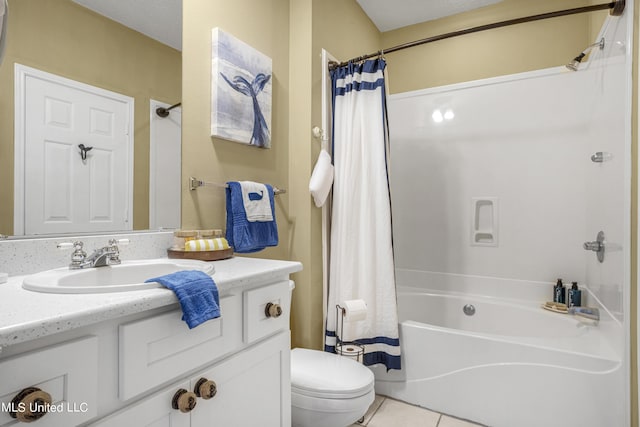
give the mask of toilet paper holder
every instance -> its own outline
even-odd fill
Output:
[[[336,303],[336,340],[335,353],[339,355],[353,359],[362,364],[363,360],[365,347],[356,341],[342,341],[341,336],[343,336],[344,326],[344,319],[346,315],[346,309]]]

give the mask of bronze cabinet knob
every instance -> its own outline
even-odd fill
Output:
[[[197,403],[197,397],[195,393],[188,391],[184,389],[179,389],[174,395],[172,399],[172,408],[178,410],[183,413],[187,413],[194,409]]]
[[[266,304],[265,309],[265,314],[267,318],[271,317],[275,318],[279,317],[282,313],[283,312],[281,306],[278,304],[272,303],[270,302]]]
[[[9,415],[20,422],[28,423],[39,419],[46,415],[52,402],[52,399],[49,393],[45,392],[38,388],[34,387],[28,387],[19,392],[12,400]]]
[[[200,397],[206,400],[213,398],[217,392],[217,385],[213,380],[209,380],[205,378],[200,378],[196,383],[194,389],[196,396]]]

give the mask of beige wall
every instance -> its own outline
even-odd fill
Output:
[[[358,31],[363,29],[375,42],[353,41],[350,47],[343,44],[338,36],[331,37],[326,47],[346,56],[357,53],[360,47],[378,45],[380,35],[354,1],[273,0],[257,2],[249,0],[237,1],[220,0],[210,1],[199,0],[184,3],[183,60],[183,201],[183,228],[225,228],[225,193],[222,189],[206,188],[190,191],[186,188],[187,176],[196,176],[207,181],[223,183],[230,180],[251,180],[267,182],[287,188],[287,193],[277,197],[276,212],[280,241],[279,246],[262,251],[255,256],[302,261],[305,270],[293,276],[296,283],[292,313],[292,345],[319,348],[322,344],[322,273],[319,210],[313,207],[308,191],[308,180],[319,148],[311,136],[310,128],[318,121],[312,118],[312,99],[319,90],[319,50],[316,45],[317,33],[324,34],[325,20],[332,12],[339,11],[335,28],[346,28],[355,23]],[[210,30],[216,25],[271,57],[273,61],[273,79],[272,149],[264,150],[210,137]]]
[[[149,125],[149,98],[169,103],[178,102],[181,97],[181,53],[67,0],[9,0],[10,13],[6,54],[0,68],[0,157],[0,234],[13,234],[13,141],[14,107],[13,90],[14,63],[18,63],[109,90],[127,95],[135,98],[134,197],[134,229],[148,229]]]
[[[225,192],[223,188],[205,187],[191,192],[187,187],[187,180],[190,175],[210,182],[223,183],[232,180],[249,180],[269,183],[286,189],[289,183],[289,88],[289,0],[190,0],[183,3],[183,111],[182,118],[183,154],[182,221],[183,228],[225,228]],[[272,58],[272,122],[271,126],[272,148],[262,149],[211,137],[210,132],[211,68],[211,30],[217,26]],[[280,242],[279,246],[262,251],[257,256],[266,258],[289,259],[290,236],[289,213],[289,193],[276,197],[276,213]]]
[[[322,256],[321,209],[317,208],[313,204],[308,191],[308,180],[320,150],[320,141],[311,137],[311,127],[321,125],[321,82],[322,78],[321,53],[323,48],[339,59],[347,59],[361,54],[362,50],[376,50],[380,47],[381,37],[379,32],[355,1],[333,0],[314,0],[312,4],[312,29],[311,44],[306,47],[308,60],[311,68],[307,78],[307,90],[313,102],[309,103],[307,97],[304,101],[306,105],[304,120],[300,122],[300,133],[305,142],[297,147],[292,157],[301,160],[296,175],[301,186],[300,199],[305,208],[305,228],[308,232],[308,242],[300,241],[298,247],[306,247],[305,277],[301,287],[303,291],[294,296],[294,315],[299,325],[304,327],[294,331],[294,342],[304,347],[323,348],[322,283]],[[292,121],[299,122],[298,115],[304,106],[292,109]]]
[[[311,124],[312,74],[313,53],[311,48],[312,38],[312,0],[296,0],[290,2],[290,76],[290,135],[291,139],[289,165],[290,177],[289,184],[291,192],[290,200],[292,236],[290,244],[290,253],[292,258],[303,263],[305,270],[292,276],[296,283],[296,288],[293,294],[291,320],[293,347],[311,347],[319,348],[318,335],[314,329],[319,313],[321,318],[321,309],[322,295],[318,298],[317,289],[313,280],[317,266],[317,259],[314,259],[313,229],[311,219],[313,211],[308,191],[308,181],[304,178],[310,176],[310,152],[312,148],[310,129]]]
[[[507,27],[461,36],[387,54],[389,71],[390,91],[395,93],[551,67],[566,64],[594,40],[607,11],[597,12],[550,19]],[[407,42],[480,25],[547,12],[577,7],[585,5],[585,0],[505,0],[499,3],[472,11],[383,33],[382,44],[386,48]]]

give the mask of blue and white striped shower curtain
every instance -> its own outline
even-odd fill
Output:
[[[400,369],[400,351],[392,243],[391,216],[387,160],[387,131],[384,72],[385,61],[380,58],[335,69],[331,72],[333,107],[333,149],[334,167],[333,203],[331,219],[331,248],[325,350],[334,353],[336,344],[336,305],[346,300],[363,299],[367,305],[367,317],[364,321],[344,322],[344,331],[338,331],[342,341],[356,341],[365,346],[364,365],[384,364],[387,369]]]

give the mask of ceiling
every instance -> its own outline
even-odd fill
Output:
[[[182,0],[72,0],[75,2],[111,19],[178,50],[182,50]]]
[[[178,50],[182,50],[182,0],[72,0],[77,3]],[[503,0],[356,0],[361,7],[381,32],[387,31],[418,23],[440,18],[475,9],[502,1]]]
[[[500,2],[501,0],[356,0],[364,11],[381,32],[392,30],[410,25],[437,19],[467,11]]]

